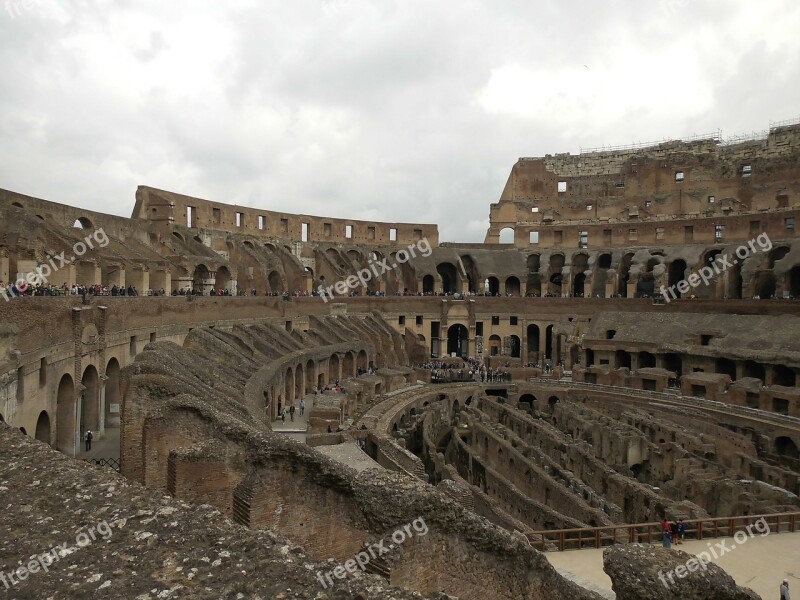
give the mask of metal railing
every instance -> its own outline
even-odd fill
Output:
[[[89,463],[100,466],[109,467],[120,473],[121,468],[120,459],[114,458],[93,458],[84,460]]]
[[[664,533],[660,523],[630,524],[587,528],[538,531],[529,534],[528,538],[538,538],[531,542],[534,547],[542,551],[561,551],[587,549],[598,549],[617,544],[636,543],[659,544]],[[800,512],[765,515],[753,515],[689,520],[685,520],[686,528],[684,540],[698,540],[731,537],[742,531],[749,535],[764,535],[778,533],[788,533],[800,531]]]

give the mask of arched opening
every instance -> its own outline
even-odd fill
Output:
[[[468,349],[469,333],[466,327],[461,324],[454,324],[448,328],[448,341],[447,350],[448,354],[466,358],[468,355]]]
[[[593,281],[592,297],[606,297],[606,283],[608,279],[608,272],[611,267],[612,261],[612,255],[609,253],[604,253],[599,256],[597,260],[596,272]]]
[[[655,368],[656,364],[656,359],[654,355],[649,352],[643,351],[638,353],[638,364],[639,368]]]
[[[680,282],[684,280],[687,267],[686,261],[682,259],[678,259],[673,261],[669,264],[668,275],[668,288],[670,288],[670,295],[674,294],[676,297],[681,298],[681,293],[675,286]]]
[[[306,396],[315,387],[317,382],[316,373],[316,369],[315,364],[313,360],[308,360],[305,367],[306,379],[306,387],[305,385]]]
[[[729,269],[727,296],[732,299],[741,299],[743,294],[743,278],[741,272],[741,261]]]
[[[69,374],[64,374],[60,380],[57,395],[56,436],[56,449],[69,455],[74,457],[76,441],[75,423],[76,419],[75,412],[75,393],[73,379]]]
[[[252,250],[255,249],[255,246],[252,241],[248,240],[245,240],[243,243],[244,246]]]
[[[523,410],[527,410],[531,414],[536,408],[536,397],[532,394],[524,394],[519,397],[519,402],[522,406]]]
[[[583,297],[585,293],[586,270],[588,269],[588,255],[580,253],[573,257],[572,262],[573,285],[572,294],[575,297]]]
[[[353,377],[355,373],[355,363],[354,356],[352,352],[345,352],[342,363],[342,378],[348,378]]]
[[[488,343],[489,356],[498,356],[501,352],[502,341],[499,335],[494,334],[490,336]]]
[[[552,413],[556,405],[559,401],[559,398],[555,396],[550,396],[548,400],[548,405],[551,413]]]
[[[338,354],[332,354],[329,361],[328,374],[329,381],[333,382],[339,380],[340,376],[339,369],[340,371],[340,363]]]
[[[762,271],[757,274],[755,281],[755,295],[761,299],[769,299],[774,296],[776,288],[776,279],[775,274],[771,271]]]
[[[368,368],[368,359],[367,354],[364,350],[360,350],[357,356],[357,367],[365,372]]]
[[[200,264],[196,266],[193,275],[193,288],[195,292],[202,295],[205,291],[207,285],[207,281],[210,280],[210,272],[204,264]]]
[[[216,272],[215,285],[215,289],[225,291],[234,292],[235,290],[231,289],[231,274],[227,267],[221,265]]]
[[[37,421],[35,433],[35,439],[50,445],[51,441],[51,432],[50,419],[48,414],[46,411],[42,411],[39,416]]]
[[[665,368],[669,371],[676,372],[677,377],[681,377],[682,373],[682,360],[679,354],[671,353],[667,353],[664,357],[664,362]]]
[[[767,265],[769,269],[774,269],[776,262],[782,260],[790,251],[790,246],[778,246],[770,251],[768,255]]]
[[[94,229],[92,222],[86,217],[79,217],[73,224],[73,228],[82,229]]]
[[[773,368],[773,385],[788,387],[795,387],[795,374],[794,370],[784,365],[775,365]]]
[[[545,352],[545,357],[548,361],[553,359],[553,334],[554,326],[550,325],[546,327]]]
[[[527,260],[527,295],[532,295],[541,296],[541,275],[539,274],[540,264],[540,254],[531,254]]]
[[[743,376],[749,378],[753,378],[760,379],[763,383],[766,379],[766,370],[764,365],[755,362],[750,360],[746,360],[744,364],[743,372]]]
[[[506,295],[519,296],[521,291],[520,281],[517,277],[513,276],[506,279]]]
[[[634,256],[634,253],[628,253],[623,256],[620,267],[618,282],[618,295],[622,297],[628,297],[628,285],[630,278],[630,271]]]
[[[268,278],[269,291],[273,293],[281,293],[286,291],[282,278],[279,272],[275,271],[270,271]]]
[[[97,370],[93,365],[89,365],[84,371],[81,379],[81,383],[85,388],[81,396],[78,408],[80,427],[80,439],[83,439],[86,431],[91,430],[96,435],[99,430],[100,402],[99,385],[99,376]]]
[[[573,281],[573,297],[583,297],[585,293],[585,285],[586,277],[585,273],[582,272],[575,275]]]
[[[120,382],[120,365],[116,358],[111,358],[107,365],[105,374],[107,379],[105,385],[105,428],[115,428],[120,426],[121,403]]]
[[[786,456],[790,458],[796,459],[800,458],[800,453],[797,444],[790,438],[786,436],[782,436],[775,439],[775,448],[777,453],[783,456]]]
[[[499,236],[499,244],[514,244],[515,240],[515,232],[514,228],[506,227],[501,230]]]
[[[563,268],[565,261],[565,256],[562,254],[554,254],[550,259],[548,294],[552,296],[562,296]]]
[[[521,344],[520,338],[515,335],[510,335],[510,349],[511,357],[520,358]]]
[[[598,258],[598,268],[603,269],[607,269],[611,268],[612,260],[612,255],[608,253],[603,253]]]
[[[499,281],[497,277],[492,276],[487,278],[485,286],[485,291],[492,296],[498,296],[500,293],[500,288]]]
[[[290,367],[286,372],[284,381],[285,381],[284,389],[285,393],[284,400],[284,408],[292,405],[294,401],[294,392],[295,388],[294,379],[294,372]]]
[[[626,351],[622,350],[617,350],[615,354],[617,368],[626,368],[631,369],[632,362],[630,353]]]
[[[17,202],[13,202],[11,205],[11,206],[22,209],[23,207],[23,205],[21,203]]]
[[[540,344],[540,330],[538,326],[534,324],[528,325],[526,334],[527,340],[527,354],[528,352],[527,360],[531,363],[538,363],[538,359]]]
[[[796,299],[800,297],[800,265],[796,265],[790,270],[788,274],[788,284],[786,288],[791,296]]]
[[[173,237],[174,237],[182,242],[186,241],[185,240],[183,236],[178,232],[173,232]]]
[[[422,281],[423,285],[423,293],[427,294],[431,294],[435,293],[435,278],[429,274],[424,276]]]
[[[731,381],[736,381],[736,368],[735,364],[732,360],[725,358],[718,358],[715,362],[715,369],[716,373],[721,374],[727,374],[731,379]]]
[[[305,381],[303,365],[296,365],[295,372],[295,400],[297,401],[304,397],[304,391]]]
[[[446,294],[453,294],[460,291],[458,286],[459,280],[456,268],[452,263],[440,263],[437,267],[437,271],[441,278],[442,284],[442,292]]]

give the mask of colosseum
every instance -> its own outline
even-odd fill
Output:
[[[128,219],[0,189],[0,365],[0,417],[3,505],[0,582],[16,598],[439,598],[510,600],[756,598],[757,574],[736,580],[714,563],[696,571],[663,531],[663,522],[678,523],[687,546],[728,539],[761,524],[791,543],[786,558],[796,564],[800,522],[800,249],[795,222],[800,215],[800,123],[790,121],[752,139],[687,139],[637,147],[519,159],[494,205],[484,244],[440,243],[437,224],[358,221],[262,210],[140,186]],[[605,589],[557,565],[555,557],[599,551],[612,585]],[[691,574],[662,587],[658,576],[685,563]],[[775,564],[767,588],[788,574]]]

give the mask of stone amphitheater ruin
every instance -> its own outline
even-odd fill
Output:
[[[380,223],[273,212],[139,186],[130,219],[0,190],[0,281],[13,282],[44,269],[48,285],[25,298],[18,288],[0,288],[0,404],[3,505],[0,571],[9,594],[19,598],[326,598],[595,599],[602,595],[557,573],[541,551],[575,546],[574,529],[613,551],[605,555],[618,599],[627,600],[657,555],[626,553],[624,542],[658,543],[648,525],[665,518],[718,524],[768,515],[795,530],[800,509],[800,245],[795,224],[800,214],[800,123],[775,124],[765,136],[742,140],[698,139],[631,148],[519,159],[491,213],[485,244],[440,243],[434,224]],[[31,559],[103,520],[112,534],[62,555],[46,572],[16,571]],[[690,598],[757,598],[717,571]],[[404,540],[362,568],[350,568],[365,545],[391,538],[406,525]],[[87,462],[82,440],[90,429],[106,463],[120,462],[120,472]],[[301,433],[281,421],[281,410],[307,402]],[[491,379],[469,374],[477,363],[492,371]],[[104,291],[137,289],[136,297]],[[406,524],[425,522],[425,534]]]

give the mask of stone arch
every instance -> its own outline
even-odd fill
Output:
[[[787,281],[784,289],[795,299],[800,298],[800,265],[794,265],[786,276]]]
[[[541,276],[539,272],[541,264],[541,258],[539,254],[532,254],[528,256],[526,263],[527,269],[527,295],[541,295]]]
[[[681,297],[681,292],[676,288],[677,284],[686,278],[686,270],[688,265],[684,259],[677,259],[670,262],[668,270],[668,283],[667,287],[670,288],[669,293],[674,295],[679,298]]]
[[[651,352],[643,351],[638,353],[638,364],[639,368],[656,368],[656,360],[655,356]]]
[[[120,427],[121,390],[120,389],[120,366],[117,358],[111,358],[108,362],[105,372],[106,379],[105,386],[105,427],[108,428]],[[113,406],[116,406],[116,411],[112,412]]]
[[[176,231],[171,234],[174,236],[174,237],[182,242],[185,242],[185,239],[183,235]]]
[[[280,274],[276,271],[271,271],[268,276],[268,284],[271,292],[275,293],[280,292],[286,291],[283,279]]]
[[[309,359],[305,365],[306,385],[305,387],[306,391],[306,396],[310,390],[313,390],[317,383],[316,370],[317,372],[316,366],[314,360]]]
[[[81,395],[79,407],[81,440],[87,430],[91,430],[95,434],[99,431],[100,425],[100,384],[98,371],[95,366],[90,364],[86,368],[83,373],[81,380],[81,384],[85,389]]]
[[[781,245],[776,247],[769,252],[767,259],[767,269],[774,269],[776,262],[781,260],[790,252],[791,248],[785,245]]]
[[[551,255],[549,263],[549,278],[548,293],[551,295],[562,296],[563,270],[565,262],[565,257],[563,253],[559,253]]]
[[[622,297],[628,297],[628,285],[630,278],[630,272],[634,257],[634,253],[628,253],[623,256],[620,266],[618,282],[618,295]]]
[[[452,263],[444,262],[438,264],[436,268],[442,282],[442,292],[446,294],[453,294],[461,291],[459,288],[460,279],[456,267]]]
[[[286,372],[284,378],[284,406],[290,406],[294,401],[295,395],[294,397],[295,387],[294,381],[295,375],[293,370],[290,366]]]
[[[76,438],[75,424],[76,426],[75,388],[73,380],[69,374],[64,374],[60,380],[57,393],[56,428],[56,449],[73,457],[75,452]]]
[[[571,270],[573,277],[572,293],[574,297],[583,297],[585,294],[585,286],[586,276],[585,272],[588,268],[588,256],[584,253],[579,253],[573,256]]]
[[[50,418],[47,411],[42,411],[38,417],[35,432],[35,439],[36,439],[49,445],[51,444],[51,431]]]
[[[499,335],[496,334],[489,337],[488,344],[487,348],[490,356],[495,356],[500,354],[502,345],[502,341]]]
[[[367,370],[368,366],[368,357],[366,351],[362,349],[358,353],[356,360],[356,365],[358,369]]]
[[[796,378],[794,370],[782,364],[773,365],[773,384],[775,385],[787,387],[794,387],[796,382]]]
[[[534,324],[529,324],[526,330],[528,359],[529,362],[538,362],[538,356],[540,345],[540,329],[538,325]]]
[[[545,334],[545,357],[548,361],[553,359],[553,348],[554,326],[550,325],[546,327]]]
[[[512,276],[507,278],[505,283],[506,291],[507,295],[519,296],[521,293],[521,286],[519,278]]]
[[[763,365],[751,360],[748,360],[744,362],[743,373],[744,377],[760,379],[764,383],[766,379],[766,369]]]
[[[617,368],[626,368],[631,369],[632,365],[631,356],[629,352],[622,350],[617,350],[615,354]]]
[[[510,347],[511,357],[516,358],[521,358],[521,342],[520,338],[516,335],[510,335]]]
[[[423,287],[423,293],[427,294],[431,294],[435,293],[435,280],[433,276],[428,274],[423,277],[422,283]]]
[[[231,283],[232,276],[229,270],[226,266],[221,266],[216,270],[215,281],[215,288],[219,290],[229,290]],[[232,292],[235,290],[230,290]]]
[[[498,296],[500,292],[500,287],[498,278],[494,276],[487,277],[485,284],[485,292],[489,293],[492,296]]]
[[[506,227],[501,229],[499,233],[499,244],[515,244],[515,229],[512,227]]]
[[[84,229],[94,229],[94,226],[91,220],[87,217],[83,216],[76,219],[73,224],[73,228]]]
[[[796,443],[789,436],[781,436],[776,438],[775,443],[775,449],[778,454],[783,456],[787,456],[794,459],[800,458],[800,452]]]
[[[520,404],[526,404],[529,411],[535,410],[536,406],[536,398],[533,394],[527,393],[520,396],[519,401]]]
[[[762,299],[770,299],[775,295],[776,287],[776,278],[774,272],[770,270],[762,270],[756,275],[754,288],[755,292],[755,295]]]
[[[339,373],[340,367],[340,360],[338,354],[332,354],[329,360],[328,367],[328,375],[329,381],[337,381],[340,377]]]
[[[210,284],[206,283],[211,277],[210,272],[207,266],[203,264],[198,264],[195,268],[193,274],[193,289],[197,292],[202,294],[205,290],[205,286]]]
[[[342,363],[342,378],[346,378],[353,377],[355,373],[355,363],[354,356],[352,352],[345,352]]]
[[[304,372],[304,368],[302,364],[300,364],[295,367],[294,381],[295,379],[295,392],[294,399],[298,400],[304,396],[305,381]]]
[[[469,332],[466,326],[458,323],[450,326],[447,332],[447,351],[448,355],[452,355],[454,352],[456,356],[467,358],[468,354],[468,348]]]
[[[729,375],[732,381],[736,381],[736,366],[734,362],[730,359],[721,357],[716,359],[715,364],[715,369],[716,373]]]
[[[680,355],[675,353],[668,353],[664,355],[664,366],[668,371],[675,372],[677,377],[680,377],[682,374],[682,359]]]

